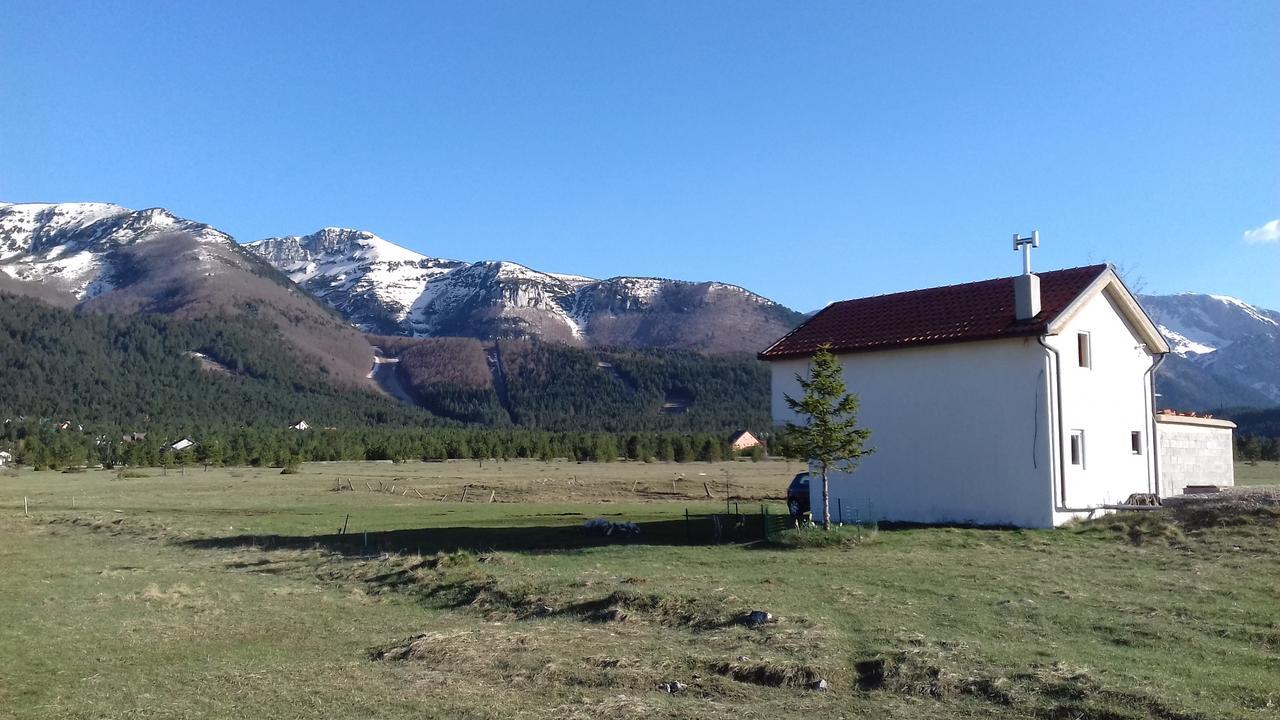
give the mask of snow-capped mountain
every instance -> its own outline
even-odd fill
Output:
[[[1142,304],[1171,345],[1173,351],[1161,367],[1157,379],[1163,406],[1188,409],[1207,409],[1226,406],[1267,406],[1280,404],[1280,312],[1258,308],[1236,298],[1222,295],[1182,293],[1174,295],[1142,296]]]
[[[89,311],[162,313],[187,318],[241,314],[274,325],[301,355],[344,382],[365,384],[372,350],[364,338],[255,255],[244,250],[229,235],[205,224],[179,217],[162,208],[134,210],[107,203],[0,203],[0,291],[36,296],[45,301]]]
[[[230,237],[207,225],[176,217],[161,207],[135,211],[107,203],[28,203],[22,204],[0,203],[0,272],[17,281],[38,282],[71,295],[78,300],[90,299],[112,289],[115,251],[138,243],[179,235],[189,238],[205,248],[205,252],[197,254],[201,262],[212,263],[214,253],[231,251],[235,245]]]
[[[419,336],[459,336],[489,339],[500,337],[533,337],[575,344],[689,348],[713,351],[753,351],[789,330],[797,315],[776,303],[735,286],[715,282],[695,283],[653,278],[620,277],[604,280],[540,271],[512,262],[468,262],[426,257],[365,231],[327,227],[311,235],[264,239],[246,246],[349,319],[355,326],[372,333]]]

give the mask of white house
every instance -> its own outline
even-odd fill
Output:
[[[5,451],[0,451],[0,468],[11,463],[13,459],[13,457],[9,452]]]
[[[197,444],[188,438],[184,438],[176,442],[170,446],[170,449],[176,452],[179,452],[189,448],[193,447]]]
[[[762,441],[748,430],[743,430],[736,433],[730,438],[729,442],[731,450],[738,452],[762,445]]]
[[[289,428],[294,430],[301,431],[309,430],[311,426],[304,420],[300,420],[295,423],[290,425]]]
[[[1156,464],[1152,372],[1169,346],[1110,265],[1099,265],[1032,274],[1018,276],[832,303],[759,355],[772,364],[772,415],[776,424],[797,420],[783,396],[800,397],[796,374],[807,375],[810,356],[824,344],[840,357],[847,388],[861,398],[860,423],[872,431],[868,444],[876,450],[853,473],[832,475],[830,507],[846,521],[861,520],[1050,527],[1095,514],[1135,493],[1160,493]],[[813,483],[812,507],[821,518],[820,483]]]

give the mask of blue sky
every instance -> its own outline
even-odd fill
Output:
[[[1280,2],[751,3],[747,2],[340,3],[232,2],[94,3],[8,0],[0,28],[0,197],[8,201],[103,200],[134,207],[160,206],[219,227],[243,241],[335,225],[363,228],[429,255],[462,259],[512,259],[540,269],[598,276],[629,274],[729,281],[806,311],[836,299],[1017,273],[1010,234],[1040,228],[1044,243],[1034,262],[1041,269],[1109,260],[1142,278],[1146,292],[1207,291],[1280,309],[1280,229],[1265,224],[1280,218]]]

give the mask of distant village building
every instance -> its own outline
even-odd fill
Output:
[[[0,468],[13,462],[13,456],[9,452],[5,451],[0,451]]]
[[[1152,376],[1159,357],[1170,347],[1111,266],[1103,264],[1031,275],[1028,256],[1024,275],[832,303],[760,354],[772,367],[772,412],[775,423],[801,422],[783,398],[803,395],[795,375],[807,375],[809,359],[824,344],[840,358],[847,388],[861,398],[860,424],[872,431],[868,444],[876,450],[855,471],[832,476],[830,507],[845,519],[1049,527],[1103,512],[1134,494],[1171,494],[1159,476]],[[812,508],[821,516],[821,483],[812,483]]]
[[[170,449],[176,452],[184,450],[195,446],[197,444],[189,439],[184,438],[170,446]]]
[[[734,452],[738,452],[762,445],[762,441],[748,430],[742,430],[735,434],[730,439],[730,447]]]
[[[122,441],[128,443],[137,442],[141,442],[146,439],[147,433],[141,432],[135,432],[122,435]]]
[[[295,423],[289,426],[292,430],[304,431],[309,429],[312,427],[304,420],[300,420]]]

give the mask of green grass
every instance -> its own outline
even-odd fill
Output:
[[[1235,462],[1235,481],[1237,485],[1251,486],[1262,485],[1275,485],[1280,486],[1280,462],[1268,461],[1258,461],[1253,463],[1245,462]]]
[[[656,717],[777,718],[817,712],[831,717],[1254,718],[1273,716],[1280,703],[1280,622],[1275,613],[1280,584],[1280,533],[1269,510],[1232,525],[1164,513],[1114,517],[1057,532],[880,528],[872,540],[812,548],[756,543],[708,545],[706,513],[724,510],[724,492],[707,501],[702,482],[729,476],[742,511],[773,503],[792,471],[781,463],[701,465],[447,464],[303,466],[300,474],[241,469],[116,479],[115,473],[29,473],[0,477],[0,567],[5,579],[0,598],[0,714],[9,717]],[[584,534],[582,520],[600,516],[640,523],[640,537],[618,542]],[[739,618],[754,608],[774,614],[775,622],[750,629]],[[657,687],[675,679],[688,687],[674,696]],[[817,677],[831,684],[827,692],[805,689]],[[341,477],[358,489],[335,490]]]

